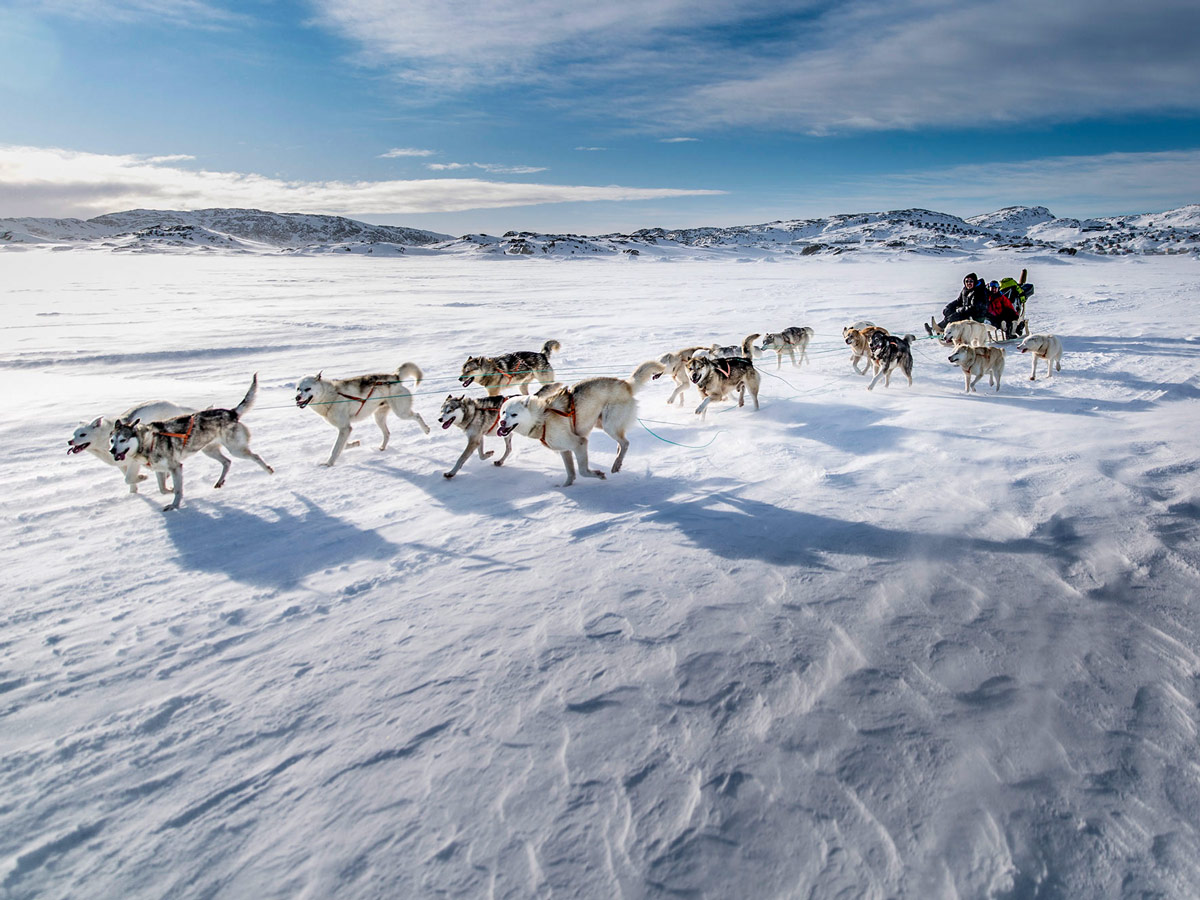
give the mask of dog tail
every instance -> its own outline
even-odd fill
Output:
[[[754,351],[753,342],[760,337],[760,333],[749,334],[743,341],[742,344],[743,357],[748,358],[753,358]]]
[[[246,394],[242,400],[233,410],[236,418],[240,419],[253,405],[256,398],[258,385],[256,372],[252,378],[252,382]]]
[[[561,346],[557,340],[547,340],[543,346],[542,352],[548,359],[552,352],[560,350]]]
[[[423,372],[415,363],[409,362],[404,362],[397,370],[397,376],[400,381],[407,377],[412,376],[415,380],[415,385],[419,385],[423,378]]]
[[[911,345],[916,339],[913,334],[907,334],[901,339],[906,345],[911,347]]]
[[[651,380],[660,376],[666,369],[662,363],[657,361],[652,360],[643,363],[635,370],[628,381],[632,389],[635,393]]]

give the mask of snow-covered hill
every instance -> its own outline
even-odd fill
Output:
[[[39,244],[131,251],[218,249],[251,252],[402,254],[407,252],[576,258],[592,256],[739,258],[750,257],[837,255],[848,253],[943,255],[998,250],[1108,255],[1200,253],[1200,204],[1163,212],[1097,219],[1056,218],[1046,207],[1011,207],[966,218],[920,208],[779,221],[756,225],[678,229],[652,228],[597,236],[509,232],[500,237],[474,233],[457,237],[402,227],[372,225],[342,217],[218,209],[190,211],[135,210],[88,219],[0,219],[0,247]]]

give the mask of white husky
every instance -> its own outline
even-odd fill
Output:
[[[316,376],[305,377],[298,382],[295,400],[297,407],[304,408],[312,404],[315,411],[339,430],[330,458],[322,465],[333,466],[344,448],[358,445],[357,441],[346,444],[352,429],[351,423],[372,414],[383,436],[380,450],[386,449],[391,435],[386,423],[389,410],[401,418],[413,419],[426,435],[431,431],[420,415],[412,409],[412,393],[401,383],[403,378],[412,377],[418,386],[423,378],[422,370],[413,362],[405,362],[393,373],[373,374],[338,380],[324,380],[321,373]]]
[[[604,479],[604,472],[588,468],[588,435],[597,425],[617,442],[620,449],[611,469],[614,474],[620,470],[629,445],[625,432],[636,422],[637,412],[635,393],[649,381],[659,377],[665,370],[664,364],[656,361],[648,361],[640,365],[629,379],[601,377],[587,379],[567,388],[544,387],[532,396],[511,397],[503,404],[498,432],[502,437],[514,431],[540,441],[550,449],[560,453],[567,472],[566,486],[572,484],[576,475],[572,453],[579,464],[579,475]]]
[[[1052,377],[1051,364],[1055,371],[1061,371],[1061,359],[1063,351],[1061,340],[1053,334],[1037,334],[1026,336],[1019,345],[1022,353],[1028,352],[1033,354],[1033,366],[1030,380],[1036,380],[1037,360],[1042,359],[1046,360],[1047,377]]]
[[[107,464],[118,467],[122,472],[130,493],[138,493],[137,484],[146,477],[140,474],[141,460],[136,457],[129,457],[119,462],[113,457],[110,445],[115,419],[104,416],[100,416],[90,422],[79,426],[68,441],[70,455],[88,451]],[[127,421],[138,419],[145,421],[161,420],[192,413],[194,409],[165,401],[140,403],[115,418]],[[160,492],[166,493],[166,472],[156,472]]]

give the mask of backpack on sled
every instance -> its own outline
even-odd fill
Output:
[[[1022,270],[1020,280],[1009,277],[1003,278],[999,283],[999,289],[1011,302],[1019,317],[1015,325],[1014,331],[1016,334],[1029,333],[1026,311],[1026,302],[1034,293],[1034,285],[1025,281],[1027,270]]]

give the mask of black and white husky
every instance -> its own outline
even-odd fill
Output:
[[[807,347],[814,333],[812,327],[789,327],[778,333],[768,333],[763,338],[760,349],[762,353],[773,350],[777,353],[777,370],[781,368],[783,354],[787,352],[793,365],[799,365],[807,360]],[[797,362],[796,353],[798,349],[801,358]]]
[[[347,444],[353,423],[372,414],[383,436],[380,451],[386,449],[391,435],[386,422],[389,410],[400,418],[412,419],[427,435],[430,430],[422,418],[412,407],[412,393],[401,383],[404,378],[413,378],[418,386],[424,375],[416,364],[407,361],[394,372],[365,375],[347,379],[324,379],[322,373],[301,379],[297,384],[295,403],[300,409],[310,406],[339,431],[329,459],[321,465],[333,466],[344,448],[358,445],[357,441]]]
[[[240,420],[253,404],[258,390],[256,374],[246,394],[240,403],[232,409],[208,409],[168,419],[149,422],[117,420],[111,438],[112,455],[118,463],[134,457],[154,471],[171,474],[174,492],[173,502],[164,511],[179,509],[183,495],[183,462],[186,457],[200,451],[222,463],[222,473],[213,487],[221,488],[232,463],[221,451],[222,446],[235,456],[254,460],[269,473],[275,472],[264,460],[249,448],[250,432]]]
[[[496,396],[506,387],[517,386],[523,395],[528,395],[528,385],[536,379],[544,385],[555,381],[555,375],[550,362],[551,353],[561,348],[557,340],[547,340],[541,352],[519,351],[495,357],[469,357],[463,366],[460,378],[463,387],[468,387],[475,380],[487,390],[489,396]]]
[[[135,457],[119,462],[112,456],[111,441],[115,421],[119,419],[127,421],[141,419],[146,421],[159,420],[192,413],[194,409],[163,401],[143,403],[133,407],[115,418],[100,416],[90,422],[79,426],[68,441],[68,454],[73,455],[88,451],[107,464],[118,467],[122,472],[130,493],[138,493],[137,484],[146,477],[140,474],[141,462]],[[166,493],[165,472],[156,472],[160,492]]]
[[[443,473],[446,479],[453,478],[471,454],[477,450],[481,460],[485,460],[494,455],[494,451],[483,452],[484,436],[496,434],[500,423],[501,407],[508,396],[491,396],[479,399],[462,396],[448,395],[441,408],[439,422],[444,430],[456,425],[467,434],[467,446],[450,471]],[[501,467],[512,451],[511,434],[504,434],[505,449],[502,457],[493,463]]]
[[[752,359],[757,353],[753,343],[761,334],[753,333],[744,338],[741,344],[724,346],[713,343],[707,355],[711,358],[745,358]]]
[[[882,376],[885,380],[885,387],[890,385],[890,374],[898,368],[904,373],[910,387],[912,383],[913,357],[910,347],[916,336],[908,334],[902,338],[877,330],[870,334],[869,347],[871,358],[876,368],[876,373],[867,390],[872,390]]]

